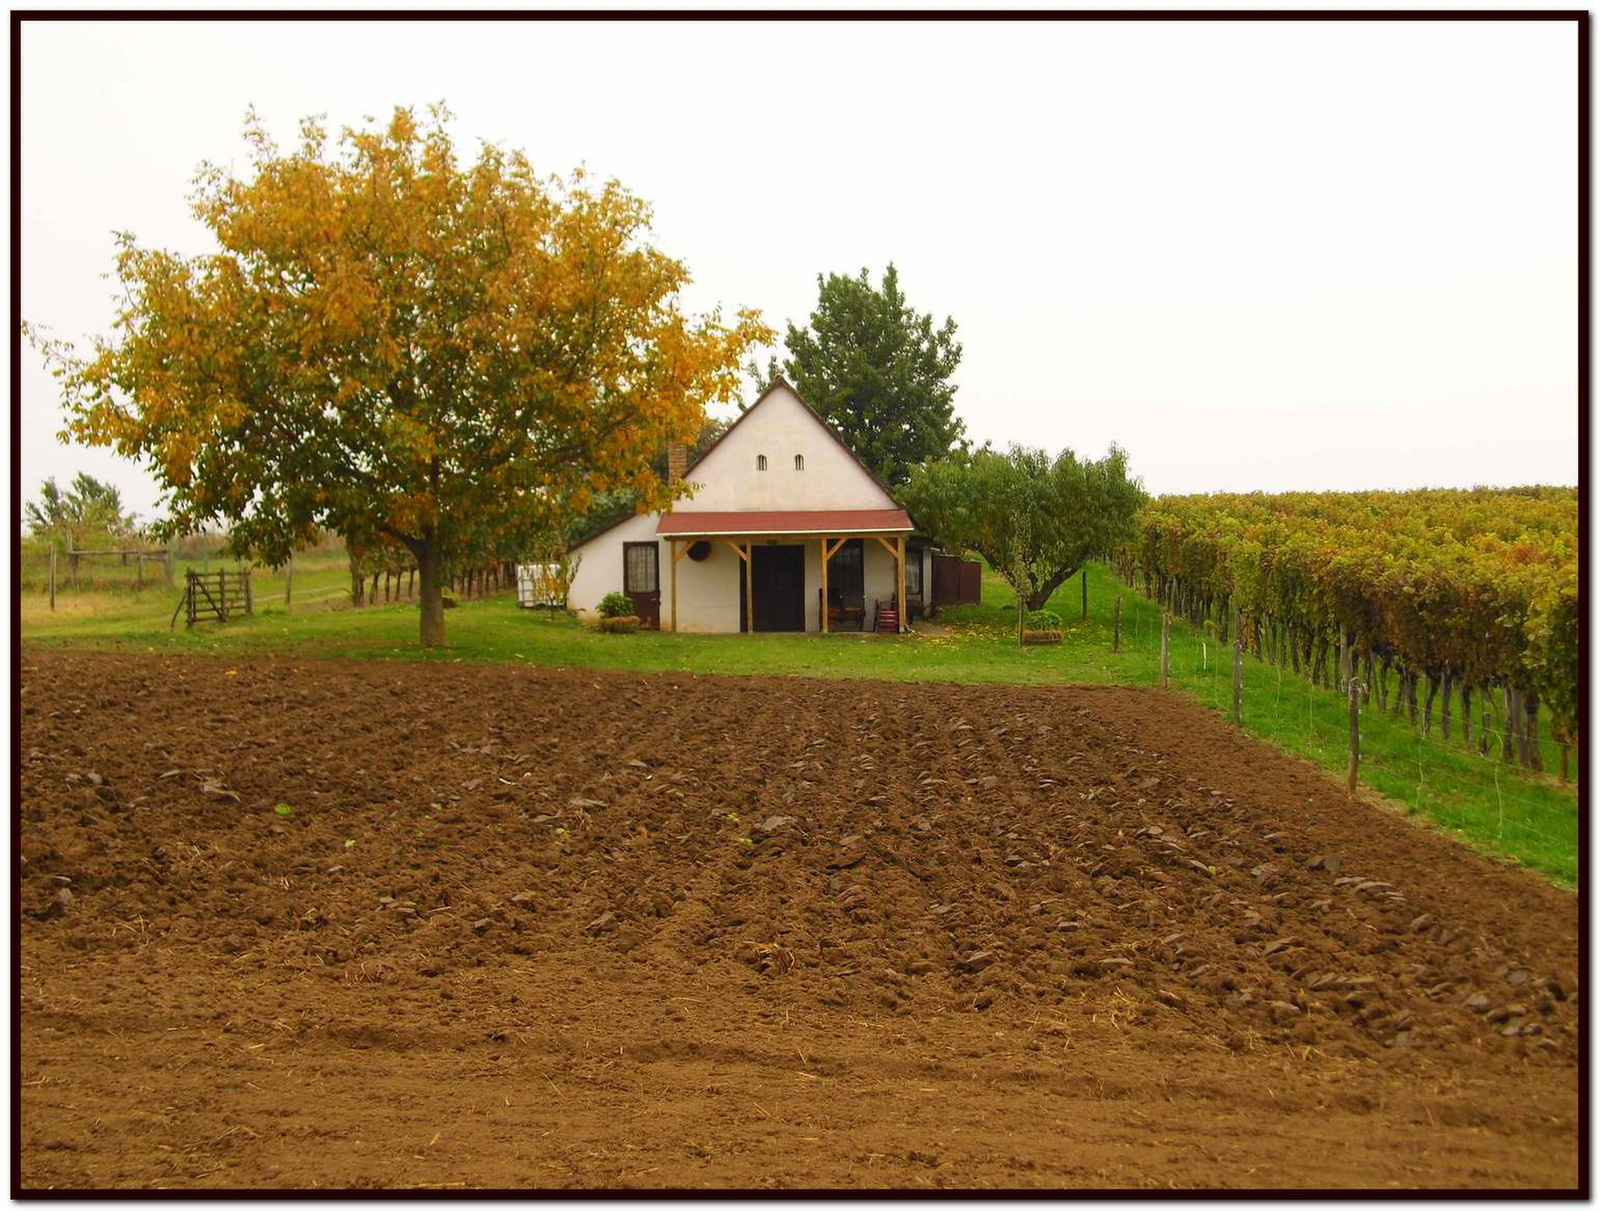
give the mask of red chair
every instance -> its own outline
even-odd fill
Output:
[[[875,603],[876,631],[881,632],[897,633],[899,629],[898,605],[895,597],[891,597],[886,607],[882,599],[877,599]]]

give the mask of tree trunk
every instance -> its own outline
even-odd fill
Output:
[[[421,608],[420,644],[425,648],[445,647],[445,629],[439,553],[431,534],[416,551],[420,582]]]
[[[1431,733],[1434,700],[1438,692],[1439,684],[1437,676],[1430,672],[1425,672],[1426,692],[1423,704],[1423,737],[1428,737]]]
[[[363,597],[364,575],[358,568],[352,565],[351,570],[351,598],[353,606],[360,607],[363,603]]]
[[[1408,670],[1404,677],[1407,708],[1412,726],[1417,726],[1419,712],[1417,690],[1417,674],[1413,671]]]
[[[1472,744],[1471,729],[1472,694],[1470,683],[1463,682],[1461,689],[1462,711],[1462,735],[1465,746],[1470,749]]]

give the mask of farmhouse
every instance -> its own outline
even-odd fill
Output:
[[[567,600],[579,612],[594,612],[606,593],[626,592],[645,626],[687,632],[791,631],[905,629],[907,613],[921,609],[932,577],[932,547],[888,489],[783,378],[777,378],[692,467],[685,467],[682,446],[669,451],[669,476],[690,479],[695,493],[665,513],[636,515],[596,534],[574,549],[577,565]]]

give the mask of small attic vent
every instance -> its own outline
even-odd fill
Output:
[[[757,456],[757,471],[763,471],[767,470],[767,457],[764,453]]]
[[[804,459],[802,455],[796,454],[794,457],[794,469],[797,471],[804,471]]]

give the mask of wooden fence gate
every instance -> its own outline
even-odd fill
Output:
[[[174,626],[178,611],[186,612],[186,627],[191,628],[200,622],[213,621],[225,622],[239,614],[250,615],[253,611],[250,572],[248,568],[230,575],[225,568],[216,572],[204,573],[189,570],[186,575],[186,591],[173,617]]]
[[[932,557],[932,602],[935,608],[946,605],[980,604],[981,564],[976,561],[964,560],[956,556],[937,554]]]

